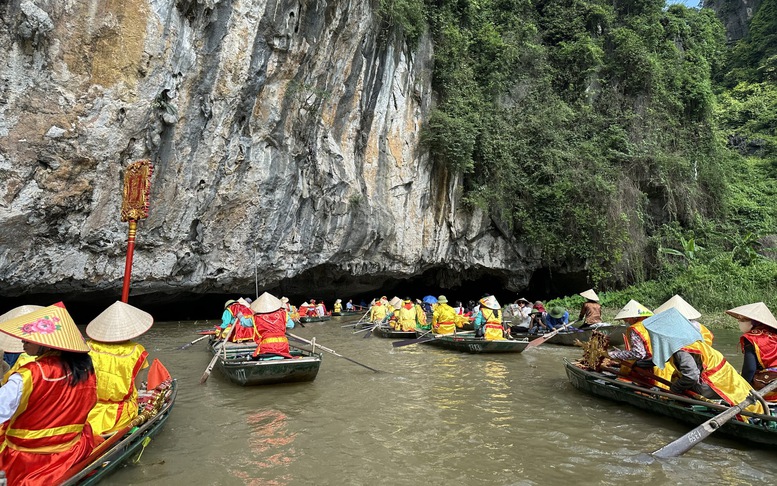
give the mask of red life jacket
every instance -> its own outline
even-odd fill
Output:
[[[254,314],[254,330],[255,328],[254,340],[258,345],[254,355],[273,353],[286,357],[291,358],[288,340],[286,337],[286,331],[287,315],[285,309],[281,308],[273,312],[264,314]]]

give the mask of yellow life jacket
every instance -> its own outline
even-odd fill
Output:
[[[486,340],[499,340],[504,339],[504,333],[502,325],[501,312],[496,311],[481,306],[481,310],[480,311],[486,320],[484,332],[484,336]]]
[[[106,343],[90,340],[86,342],[91,349],[89,353],[93,363],[97,380],[97,391],[98,401],[89,414],[88,420],[95,434],[106,434],[119,430],[129,424],[137,415],[138,408],[137,397],[138,393],[135,384],[135,379],[140,370],[149,366],[146,358],[148,354],[142,345],[131,341],[116,343]]]
[[[697,341],[687,346],[681,350],[701,356],[702,367],[700,380],[708,385],[730,405],[735,405],[745,400],[752,388],[725,358],[720,352],[701,341]],[[745,408],[750,412],[764,414],[763,407],[759,401]]]
[[[381,321],[386,318],[387,312],[387,305],[375,303],[377,304],[373,305],[370,311],[370,321],[374,322],[377,321]]]
[[[411,305],[409,309],[403,304],[398,311],[397,328],[403,331],[414,331],[416,328],[417,311],[415,306]]]

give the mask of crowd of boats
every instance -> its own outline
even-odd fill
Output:
[[[493,295],[486,295],[473,304],[450,306],[444,295],[419,299],[381,297],[359,308],[336,301],[332,313],[313,299],[296,308],[285,299],[265,293],[255,299],[241,298],[225,302],[221,320],[211,328],[197,331],[201,336],[180,348],[185,349],[206,338],[212,359],[200,383],[205,383],[213,368],[235,385],[246,386],[315,381],[326,353],[377,373],[381,371],[318,343],[315,338],[305,339],[291,332],[295,327],[313,323],[324,324],[334,318],[348,318],[340,326],[344,333],[392,340],[392,348],[423,344],[448,351],[475,354],[517,354],[544,344],[580,347],[582,358],[563,362],[570,384],[583,392],[625,403],[699,426],[695,431],[654,453],[659,457],[674,457],[716,430],[752,444],[777,446],[777,420],[771,400],[776,399],[777,378],[777,321],[763,302],[728,310],[743,328],[742,346],[756,357],[752,376],[731,375],[730,366],[712,346],[714,335],[697,321],[701,314],[677,295],[652,312],[634,300],[622,308],[612,323],[602,322],[598,295],[591,289],[579,294],[585,299],[576,320],[570,321],[569,311],[556,305],[547,311],[541,303],[520,299],[502,307]],[[88,345],[78,343],[82,338],[62,307],[46,308],[23,306],[0,316],[0,344],[8,358],[18,354],[14,369],[7,370],[5,381],[15,373],[24,375],[37,360],[21,353],[20,343],[36,343],[54,350],[95,353],[103,346],[137,346],[130,340],[150,328],[151,316],[127,304],[117,303],[86,329],[91,338]],[[166,422],[176,400],[177,382],[164,370],[167,375],[151,377],[135,393],[136,412],[119,426],[103,432],[95,448],[78,461],[66,467],[52,484],[94,484],[144,447]],[[9,434],[15,431],[13,419],[5,423],[6,445],[15,443]],[[131,372],[130,398],[139,366]],[[145,352],[131,359],[145,363]],[[95,369],[99,376],[99,359],[95,357]],[[692,361],[681,361],[686,353]]]

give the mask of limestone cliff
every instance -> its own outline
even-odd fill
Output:
[[[733,43],[746,37],[750,20],[757,11],[762,1],[763,0],[703,0],[703,6],[714,10],[718,17],[724,25],[728,41]]]
[[[12,297],[30,293],[102,292],[118,296],[124,267],[127,225],[119,221],[123,167],[142,157],[154,161],[150,217],[140,223],[133,275],[133,294],[192,292],[230,293],[253,290],[256,252],[259,286],[290,291],[314,288],[325,297],[347,283],[355,291],[379,290],[387,279],[402,279],[441,269],[445,284],[456,285],[460,274],[497,276],[507,288],[523,288],[539,258],[500,231],[485,215],[461,207],[458,178],[431,164],[418,139],[431,105],[431,42],[425,37],[412,51],[395,32],[380,28],[376,1],[328,0],[155,0],[131,2],[116,0],[3,0],[0,9],[0,296]]]

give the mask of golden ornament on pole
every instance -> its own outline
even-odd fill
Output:
[[[147,218],[149,213],[149,202],[151,177],[153,170],[150,160],[139,160],[129,165],[125,171],[123,191],[123,199],[121,213],[121,221],[129,223],[127,252],[121,302],[127,303],[129,294],[132,264],[138,220]]]

